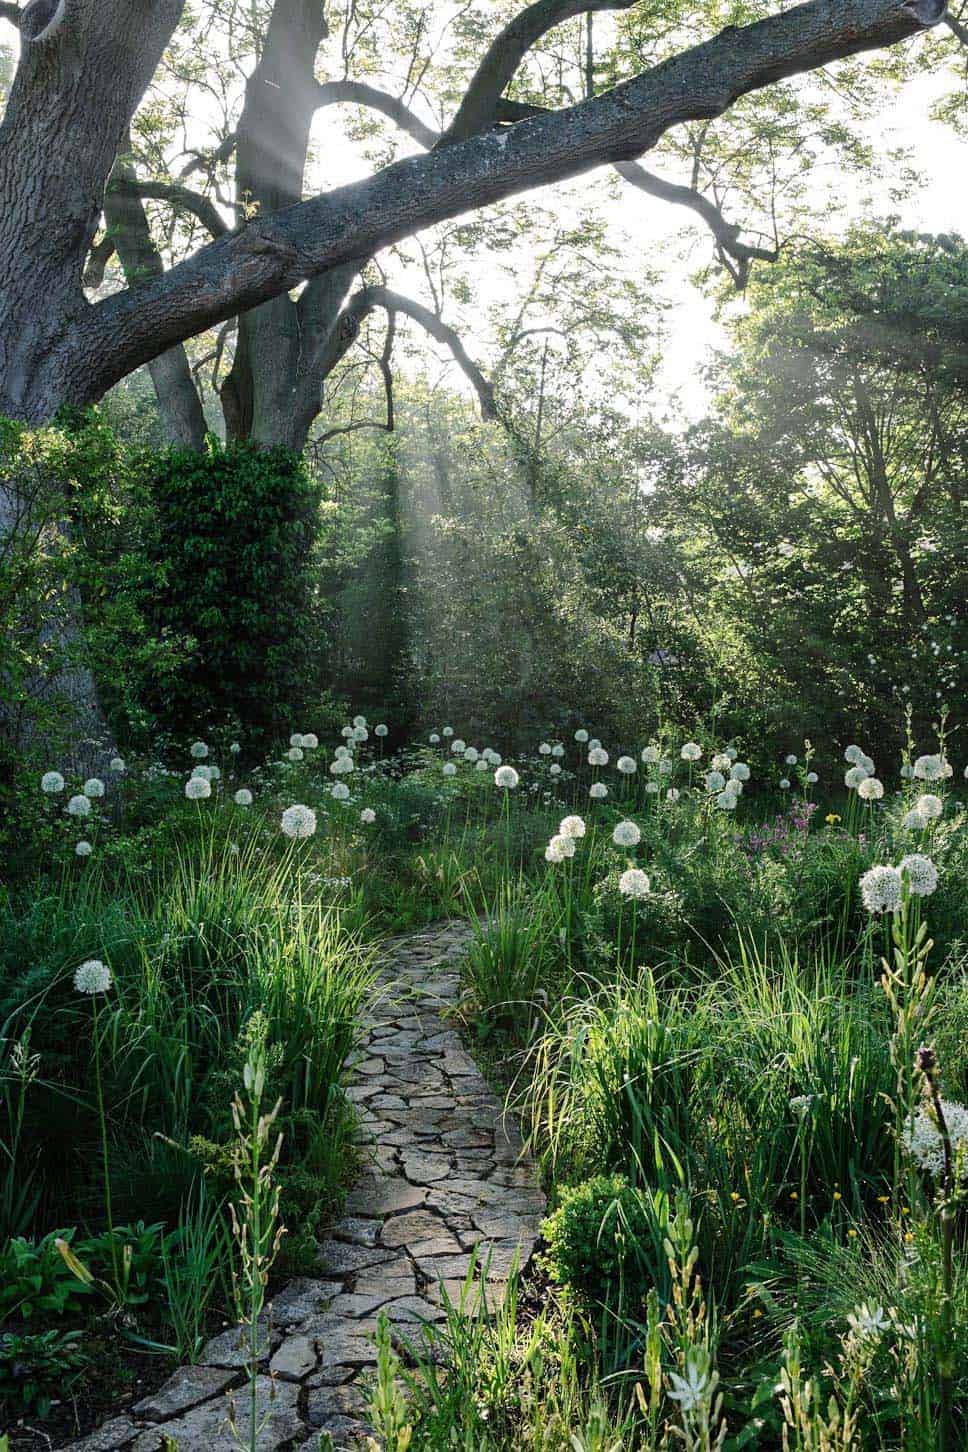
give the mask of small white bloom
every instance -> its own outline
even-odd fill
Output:
[[[190,800],[200,800],[210,798],[212,790],[211,784],[207,778],[193,775],[185,784],[185,796]]]
[[[900,777],[905,780],[912,780],[914,777],[914,769],[912,763],[906,762],[900,766]]]
[[[679,789],[672,787],[667,790],[666,794],[666,798],[669,802],[674,803],[680,799],[680,793]]]
[[[240,788],[234,795],[234,801],[236,805],[246,807],[252,804],[253,800],[253,795],[251,791],[245,788]]]
[[[892,866],[878,865],[869,869],[860,879],[861,894],[864,907],[871,913],[896,912],[900,906],[902,897],[902,880],[900,872]]]
[[[647,794],[656,795],[660,792],[661,788],[659,783],[655,781],[648,781],[645,786],[645,790]]]
[[[385,738],[388,734],[388,726],[384,723],[378,723],[374,729],[374,734],[380,738]]]
[[[298,762],[304,760],[304,752],[301,746],[295,745],[290,747],[287,753],[287,757],[290,762]]]
[[[116,756],[111,759],[109,765],[111,772],[118,774],[123,774],[126,770],[126,764],[123,758]]]
[[[589,734],[587,730],[580,728],[574,734],[574,738],[577,743],[582,744],[587,743],[589,739]]]
[[[546,742],[542,742],[538,748],[539,755],[550,755],[552,749],[550,744]]]
[[[231,754],[238,755],[241,751],[241,747],[239,741],[233,741],[231,744],[229,749]]]
[[[294,804],[286,809],[282,814],[281,821],[281,830],[288,837],[292,839],[304,839],[313,835],[317,827],[317,821],[315,812],[307,806],[300,804]]]
[[[74,986],[78,992],[91,996],[107,992],[111,988],[112,978],[110,969],[102,960],[90,959],[82,963],[76,970],[74,976]]]
[[[301,745],[304,750],[314,750],[318,748],[319,742],[316,733],[305,733],[302,738]]]
[[[552,756],[559,759],[565,756],[565,747],[560,743],[555,743],[552,748]]]
[[[784,777],[780,779],[779,786],[781,790],[789,790],[791,785],[790,779]]]
[[[506,789],[513,789],[518,786],[520,778],[516,769],[509,765],[503,765],[498,767],[494,774],[494,782],[498,787]]]
[[[875,777],[866,777],[857,787],[858,796],[863,800],[868,801],[880,800],[884,795],[884,785]]]
[[[649,765],[653,765],[657,764],[660,758],[660,752],[658,747],[651,745],[644,748],[641,752],[641,759],[644,764]]]
[[[715,802],[717,807],[722,810],[731,811],[736,809],[738,797],[736,792],[727,787],[715,797]]]
[[[620,757],[617,761],[616,765],[619,772],[626,775],[632,775],[637,769],[635,760],[631,757],[626,755]]]
[[[579,839],[586,835],[586,823],[580,815],[570,815],[561,820],[559,827],[559,834]]]
[[[434,746],[440,744],[441,738],[439,733],[434,732],[429,735],[429,743]]]
[[[302,733],[292,733],[289,739],[289,746],[292,748],[301,748],[303,745],[303,738]]]
[[[465,748],[464,757],[465,761],[471,764],[476,763],[479,759],[480,754],[476,748],[472,746],[468,746]]]
[[[732,758],[725,752],[714,754],[710,763],[711,770],[726,774],[730,769]]]
[[[589,765],[597,767],[608,765],[609,757],[608,752],[599,745],[590,749],[588,756],[588,761]]]
[[[354,727],[351,739],[356,743],[363,743],[369,739],[369,733],[366,727]]]
[[[460,738],[455,738],[451,743],[451,752],[456,755],[462,755],[466,750],[466,742]]]
[[[845,749],[844,758],[849,764],[856,765],[860,763],[864,758],[864,754],[861,748],[855,744],[851,744]]]
[[[868,773],[864,767],[860,765],[854,765],[847,770],[844,777],[844,782],[847,787],[853,789],[857,789],[868,777]]]
[[[788,754],[785,758],[785,764],[789,766],[793,766],[797,764],[799,758],[794,754]]]
[[[79,840],[75,847],[75,854],[80,857],[86,857],[92,854],[93,848],[91,843],[86,840]]]
[[[574,857],[576,850],[576,842],[573,837],[563,834],[558,834],[552,837],[546,849],[546,860],[550,861],[559,862],[565,859]]]
[[[608,789],[606,785],[600,782],[594,782],[589,789],[589,796],[594,800],[602,800],[608,796]]]
[[[927,824],[927,820],[915,806],[906,813],[902,820],[902,828],[906,830],[919,831],[925,828]]]
[[[880,1306],[870,1307],[867,1303],[863,1303],[847,1316],[848,1325],[858,1338],[877,1341],[890,1326],[890,1322]]]
[[[612,840],[615,845],[624,848],[637,846],[641,840],[641,832],[637,824],[629,820],[617,823],[612,834]]]
[[[76,817],[85,817],[89,815],[91,810],[91,806],[89,798],[85,795],[74,795],[69,800],[67,804],[66,810],[69,815]]]
[[[740,782],[744,782],[750,780],[750,768],[745,762],[737,761],[730,767],[730,777],[733,781]]]
[[[720,791],[725,787],[726,779],[722,772],[718,770],[712,770],[705,776],[705,787],[708,792],[716,792]]]
[[[443,763],[443,774],[448,777],[452,777],[456,775],[457,769],[456,764],[450,760]]]
[[[474,763],[476,771],[481,772],[490,770],[490,765],[489,761],[482,757]]]
[[[913,774],[915,778],[926,781],[935,781],[943,779],[947,774],[945,761],[939,753],[934,755],[923,755],[916,759],[913,766]]]
[[[640,899],[649,895],[651,888],[650,880],[645,872],[637,868],[630,868],[623,872],[619,879],[619,890],[623,896]]]
[[[943,800],[935,794],[922,794],[918,799],[914,808],[925,821],[935,820],[942,816],[944,808]]]
[[[368,723],[366,717],[362,715],[358,715],[353,718],[352,725],[355,730],[366,729]]]
[[[65,779],[61,773],[57,771],[48,771],[42,776],[41,783],[41,788],[44,793],[49,794],[57,794],[64,790],[65,786]]]
[[[816,772],[811,771],[806,774],[806,779],[807,784],[812,785],[817,784],[819,778]]]
[[[688,762],[694,762],[699,760],[702,755],[702,748],[698,743],[692,742],[688,742],[681,747],[680,755],[681,759]]]
[[[208,756],[209,750],[207,744],[199,740],[191,744],[190,751],[190,755],[195,759],[202,760]]]
[[[790,1108],[799,1116],[803,1116],[809,1109],[815,1096],[811,1094],[805,1094],[790,1098]]]
[[[341,727],[341,735],[347,740],[354,736],[354,727],[351,725]]]
[[[555,762],[549,767],[549,774],[553,776],[557,776],[561,774],[562,769],[559,763]]]
[[[344,782],[335,782],[331,788],[331,795],[335,800],[342,801],[348,800],[350,796],[350,787]]]
[[[914,896],[929,896],[936,890],[939,878],[937,869],[931,858],[919,853],[914,853],[903,857],[898,865],[898,871],[907,878],[909,890]]]
[[[923,1106],[908,1119],[902,1138],[905,1149],[922,1169],[936,1177],[940,1176],[944,1168],[944,1155],[942,1138],[933,1117]],[[956,1101],[941,1099],[941,1105],[952,1146],[956,1156],[968,1147],[968,1109]]]
[[[375,822],[376,818],[376,813],[373,808],[366,807],[360,813],[360,821],[365,825],[369,825]]]
[[[442,733],[445,738],[451,738],[454,734],[454,729],[450,726],[445,726],[442,731]]]
[[[105,785],[102,779],[92,777],[85,782],[83,788],[84,795],[91,799],[97,799],[102,798],[105,794]]]

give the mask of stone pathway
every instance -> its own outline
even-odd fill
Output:
[[[476,1286],[486,1263],[485,1302],[493,1308],[515,1264],[523,1269],[531,1259],[544,1206],[533,1165],[524,1157],[518,1133],[442,1013],[458,997],[458,962],[472,934],[467,924],[456,921],[393,940],[388,946],[361,1056],[354,1062],[349,1096],[357,1105],[371,1163],[348,1197],[345,1214],[319,1250],[319,1278],[297,1278],[274,1298],[259,1383],[260,1449],[313,1443],[321,1430],[329,1431],[337,1448],[356,1448],[365,1436],[366,1380],[376,1361],[373,1339],[379,1313],[387,1316],[396,1337],[419,1337],[421,1323],[442,1322],[442,1292],[458,1304],[473,1263]],[[227,1423],[231,1404],[242,1441],[247,1442],[248,1396],[237,1332],[231,1328],[207,1343],[200,1365],[181,1368],[156,1392],[72,1447],[83,1452],[157,1452],[167,1439],[180,1448],[232,1452],[239,1446]],[[470,1310],[481,1293],[472,1289],[463,1304]]]

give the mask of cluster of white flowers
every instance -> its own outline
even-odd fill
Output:
[[[644,898],[649,895],[651,888],[650,879],[643,870],[636,868],[630,868],[623,872],[619,879],[619,891],[623,896],[638,899]]]
[[[209,755],[209,749],[206,743],[199,740],[191,744],[190,751],[190,755],[197,760],[203,760]]]
[[[624,755],[618,758],[616,765],[619,772],[625,775],[630,775],[635,773],[637,769],[636,762],[631,756]]]
[[[723,790],[726,784],[726,778],[720,770],[712,770],[705,775],[705,787],[708,792],[713,793]]]
[[[929,896],[936,890],[938,883],[938,871],[932,860],[923,854],[916,853],[905,856],[898,865],[898,871],[906,878],[910,894],[917,896]]]
[[[654,765],[658,764],[661,754],[659,748],[653,745],[649,745],[641,750],[641,759],[644,764],[649,765]]]
[[[926,1107],[922,1107],[909,1118],[903,1133],[903,1145],[919,1167],[936,1177],[942,1173],[944,1166],[944,1158],[942,1137],[933,1116]],[[968,1108],[955,1101],[941,1099],[941,1107],[955,1156],[968,1149]]]
[[[251,805],[253,801],[253,794],[248,788],[241,788],[234,793],[234,800],[235,804],[242,807],[246,807]]]
[[[582,817],[576,814],[564,817],[559,825],[559,834],[577,839],[583,838],[586,834],[586,823]]]
[[[93,777],[85,781],[83,788],[84,795],[91,799],[96,799],[103,798],[105,794],[105,783],[99,778]]]
[[[316,733],[305,733],[302,737],[300,744],[303,749],[310,750],[314,750],[318,748],[319,742]]]
[[[858,797],[866,801],[881,800],[884,795],[884,786],[880,780],[872,776],[866,776],[857,785]]]
[[[604,782],[594,782],[589,789],[589,795],[592,800],[602,800],[606,798],[608,794],[608,789]]]
[[[609,756],[607,751],[599,745],[596,745],[591,747],[588,753],[588,764],[594,767],[606,766],[609,761]]]
[[[576,850],[576,841],[574,837],[559,832],[551,838],[545,850],[545,860],[551,863],[559,863],[568,858],[574,857]]]
[[[91,996],[107,992],[111,988],[112,978],[110,969],[103,961],[96,959],[89,959],[82,963],[76,970],[74,976],[74,985],[76,990],[83,994]]]
[[[494,781],[496,786],[505,789],[515,789],[519,784],[519,775],[515,768],[509,765],[499,765],[494,774]]]
[[[340,781],[334,783],[331,788],[331,796],[336,800],[341,801],[345,801],[349,799],[351,794],[350,789],[347,783]]]
[[[371,808],[368,807],[361,810],[360,815],[360,821],[365,825],[370,825],[376,821],[376,812]]]
[[[912,776],[917,779],[932,782],[950,778],[953,774],[953,768],[941,754],[922,755],[913,763]]]
[[[698,761],[702,755],[702,748],[698,743],[692,742],[687,742],[682,747],[680,751],[680,756],[682,760],[691,763]]]
[[[190,800],[201,800],[211,797],[212,790],[210,781],[205,777],[192,775],[185,784],[185,796]]]
[[[109,761],[109,767],[112,772],[116,774],[123,774],[126,770],[126,764],[123,758],[115,756]]]
[[[85,795],[78,794],[71,797],[67,804],[66,810],[69,815],[80,818],[87,817],[91,811],[91,805],[89,797]]]
[[[220,769],[214,765],[208,765],[200,764],[195,767],[192,772],[192,777],[200,778],[211,783],[217,782],[221,777]]]
[[[589,732],[583,728],[579,728],[574,734],[575,741],[580,744],[586,744],[589,740]]]
[[[75,846],[75,854],[79,857],[83,858],[91,855],[93,851],[93,846],[89,841],[82,839]]]
[[[891,1323],[881,1307],[868,1305],[865,1301],[846,1316],[852,1334],[860,1341],[877,1341],[890,1327]]]
[[[429,743],[433,746],[439,745],[441,741],[440,733],[432,732],[429,736]]]
[[[305,754],[303,748],[298,745],[294,745],[289,748],[286,754],[289,761],[295,763],[303,760]]]
[[[735,761],[732,765],[729,773],[730,777],[734,782],[743,783],[749,780],[751,775],[749,766],[745,762],[739,761]]]
[[[615,827],[612,834],[612,841],[617,846],[625,848],[637,846],[641,840],[641,832],[635,821],[625,820],[618,823]]]
[[[728,811],[735,810],[743,789],[742,780],[730,777],[723,790],[716,796],[715,802],[718,809]]]
[[[301,804],[294,804],[283,811],[281,822],[281,831],[288,837],[292,839],[306,839],[315,833],[317,825],[316,813],[309,807]]]
[[[443,765],[443,775],[450,777],[455,776],[457,771],[457,767],[455,763],[451,761],[445,761]]]
[[[811,1094],[804,1094],[791,1097],[789,1104],[794,1113],[801,1117],[806,1114],[813,1102],[815,1096]]]
[[[388,726],[384,723],[380,723],[375,726],[374,731],[375,736],[382,739],[388,737]]]
[[[41,788],[44,793],[49,794],[57,794],[63,791],[65,787],[65,779],[60,772],[52,770],[45,773],[41,779]]]
[[[902,877],[897,868],[887,865],[877,865],[872,867],[861,877],[860,886],[863,905],[869,913],[897,912],[902,902]]]

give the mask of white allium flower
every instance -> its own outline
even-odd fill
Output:
[[[798,760],[797,754],[788,754],[785,758],[785,764],[791,766],[797,765]]]
[[[560,743],[555,743],[552,748],[552,756],[556,758],[562,758],[565,754],[565,747]]]
[[[508,789],[513,789],[517,787],[520,779],[518,773],[515,768],[509,765],[503,765],[498,767],[494,774],[494,782],[498,787]]]
[[[711,770],[705,777],[705,787],[708,792],[717,792],[723,789],[726,783],[726,779],[722,772],[718,770]]]
[[[360,821],[365,825],[369,825],[375,822],[376,816],[374,809],[368,807],[361,810],[360,815]]]
[[[193,759],[202,760],[207,757],[209,753],[209,749],[206,743],[200,740],[191,744],[190,753]]]
[[[331,795],[335,800],[342,801],[348,800],[350,796],[350,787],[344,782],[335,782],[330,790]]]
[[[806,784],[812,785],[817,784],[819,778],[816,772],[811,771],[806,774]]]
[[[858,796],[863,800],[867,801],[880,800],[884,795],[884,785],[875,777],[867,777],[857,785]]]
[[[300,745],[292,745],[287,752],[287,757],[290,762],[298,762],[304,760],[304,751]]]
[[[890,1322],[881,1307],[861,1303],[853,1312],[848,1313],[847,1320],[852,1331],[859,1339],[878,1340],[890,1327]]]
[[[554,763],[550,766],[549,771],[550,775],[555,776],[560,775],[562,769],[559,763]]]
[[[902,897],[902,880],[900,872],[892,866],[878,865],[869,869],[860,879],[861,895],[864,907],[871,913],[895,912],[900,908]]]
[[[588,756],[588,761],[589,765],[597,767],[608,765],[609,757],[608,752],[599,745],[590,749]]]
[[[698,743],[692,742],[686,742],[680,750],[680,758],[685,761],[690,762],[698,761],[702,755],[702,748]]]
[[[602,800],[606,798],[608,794],[608,788],[604,783],[596,782],[589,787],[589,796],[594,800]]]
[[[734,810],[737,806],[738,796],[735,791],[731,790],[727,787],[715,797],[716,806],[720,809],[729,811]]]
[[[388,726],[384,723],[378,723],[374,729],[374,734],[380,738],[385,738],[388,734]]]
[[[666,794],[666,798],[669,802],[674,803],[680,799],[680,793],[679,789],[672,787],[667,790]]]
[[[490,769],[490,763],[482,757],[474,763],[476,771],[482,772]]]
[[[557,834],[550,839],[545,851],[545,860],[551,862],[560,862],[575,855],[576,847],[575,838],[561,834]]]
[[[252,804],[253,800],[253,794],[249,789],[241,788],[234,793],[234,801],[236,805],[246,807]]]
[[[915,807],[921,817],[926,821],[938,819],[943,815],[944,806],[942,799],[934,794],[922,794],[916,802]]]
[[[451,752],[455,754],[463,754],[466,750],[466,744],[461,738],[455,738],[451,743]]]
[[[728,756],[731,762],[735,762],[739,753],[736,748],[731,746],[726,748],[724,754]]]
[[[218,781],[221,776],[220,769],[214,765],[199,764],[192,771],[192,777],[199,777],[211,783]]]
[[[906,830],[919,831],[925,828],[927,824],[927,820],[916,807],[908,811],[902,819],[902,828]]]
[[[429,735],[429,743],[434,746],[440,744],[441,738],[439,733],[434,732]]]
[[[92,799],[97,799],[102,798],[105,794],[105,784],[100,778],[92,777],[85,782],[83,788],[84,795]]]
[[[464,757],[465,761],[472,764],[478,762],[480,754],[476,748],[472,746],[468,746],[465,748]]]
[[[369,733],[366,727],[355,727],[352,734],[352,740],[356,743],[363,743],[369,739]]]
[[[61,773],[57,771],[48,771],[41,777],[41,788],[44,793],[49,794],[57,794],[64,790],[65,786],[65,779]]]
[[[126,764],[123,758],[116,756],[109,761],[109,767],[112,772],[118,774],[123,774],[126,770]]]
[[[577,743],[582,744],[587,743],[589,739],[589,732],[583,728],[580,728],[574,732],[574,738]]]
[[[93,848],[91,843],[86,840],[79,840],[75,846],[75,854],[80,857],[86,857],[92,854]]]
[[[329,770],[332,775],[343,775],[352,773],[355,769],[355,763],[352,757],[347,753],[336,758],[330,765]]]
[[[730,771],[732,759],[727,752],[718,753],[713,756],[710,764],[711,770],[726,774]]]
[[[646,793],[653,795],[657,795],[661,789],[659,783],[655,781],[648,781],[645,786]]]
[[[597,749],[601,747],[602,743],[600,739],[596,737],[591,739],[588,744],[589,748],[589,751]]]
[[[335,750],[335,759],[352,758],[352,753],[350,748],[344,744],[339,744]]]
[[[550,744],[546,742],[541,742],[538,748],[539,755],[550,755],[552,749]]]
[[[644,764],[649,765],[653,765],[657,764],[660,758],[660,752],[658,747],[651,745],[644,748],[641,752],[641,759]]]
[[[443,774],[448,777],[452,777],[456,775],[457,769],[456,764],[450,760],[443,763]]]
[[[445,738],[451,738],[454,734],[454,729],[450,726],[443,727],[442,733]]]
[[[784,777],[780,779],[779,786],[781,790],[789,790],[791,785],[790,779]]]
[[[631,775],[637,770],[636,761],[630,756],[624,755],[617,760],[616,765],[619,772],[626,775]]]
[[[229,749],[231,754],[238,755],[241,751],[241,744],[237,741],[233,741],[231,744]]]
[[[91,996],[107,992],[111,988],[112,978],[110,969],[102,960],[90,959],[82,963],[76,970],[74,976],[74,985],[76,990],[83,994]]]
[[[283,811],[281,819],[281,831],[288,837],[292,839],[306,839],[315,833],[317,826],[316,814],[310,807],[300,804],[294,804]]]
[[[750,768],[745,762],[737,761],[731,766],[729,775],[733,781],[744,782],[750,780]]]
[[[621,847],[635,847],[641,840],[641,832],[637,824],[629,820],[618,822],[613,831],[612,840],[615,845]]]
[[[91,810],[91,806],[89,798],[84,795],[74,795],[69,800],[67,804],[66,810],[68,814],[74,817],[85,817],[89,815]]]
[[[936,890],[939,878],[937,869],[931,858],[919,853],[904,856],[898,865],[898,871],[907,878],[910,893],[916,896],[929,896]]]
[[[341,735],[347,740],[354,736],[354,727],[351,725],[341,727]]]
[[[926,1107],[922,1107],[909,1118],[902,1136],[902,1141],[906,1150],[921,1168],[937,1178],[944,1170],[943,1144],[939,1130]],[[942,1099],[941,1104],[953,1149],[956,1155],[968,1148],[968,1109],[958,1102]]]
[[[319,742],[316,734],[310,732],[303,735],[301,743],[304,750],[314,750],[318,748]]]
[[[868,779],[868,773],[865,767],[858,765],[854,765],[848,769],[844,777],[844,782],[847,787],[853,789],[858,789],[862,782]]]
[[[844,750],[844,758],[849,764],[856,765],[862,762],[864,754],[861,748],[855,744],[851,744]]]
[[[289,746],[293,748],[301,748],[303,745],[303,734],[298,732],[291,734],[289,741]]]
[[[210,798],[212,790],[211,785],[207,777],[191,776],[185,785],[185,796],[190,800],[200,800]]]
[[[559,834],[579,839],[586,835],[586,823],[581,816],[576,814],[567,816],[561,820],[559,827]]]
[[[364,729],[367,727],[367,720],[365,716],[361,715],[356,715],[353,719],[352,724],[353,728],[357,730]]]
[[[648,896],[651,888],[650,880],[645,872],[637,868],[630,868],[623,872],[619,879],[619,890],[623,896],[639,899]]]
[[[913,766],[913,774],[916,779],[927,781],[937,781],[943,779],[947,774],[945,761],[939,753],[934,755],[923,755],[916,759]]]

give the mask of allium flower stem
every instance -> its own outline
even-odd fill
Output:
[[[92,1025],[96,1092],[103,1168],[105,1211],[110,1241],[115,1293],[121,1301],[122,1288],[114,1229],[106,1115],[104,1102],[99,1024],[98,994],[92,994]]]

